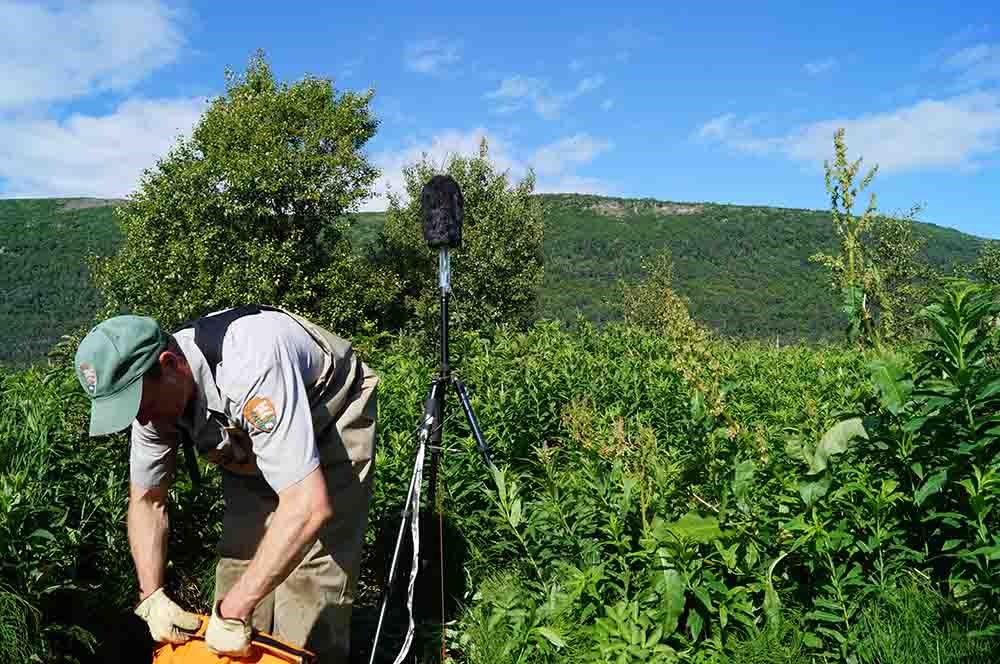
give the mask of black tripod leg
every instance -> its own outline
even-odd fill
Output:
[[[453,377],[452,382],[455,387],[459,397],[461,405],[467,418],[480,452],[482,455],[485,463],[491,471],[495,470],[491,457],[490,451],[484,439],[465,387],[459,379]]]

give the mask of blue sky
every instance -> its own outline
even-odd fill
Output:
[[[373,90],[380,131],[365,149],[383,174],[366,210],[384,207],[386,188],[399,188],[399,168],[425,154],[439,163],[450,153],[471,153],[485,135],[497,163],[519,178],[533,167],[540,191],[578,191],[669,200],[828,208],[821,162],[833,154],[832,131],[843,125],[850,151],[881,167],[873,187],[883,211],[896,212],[924,204],[920,219],[1000,239],[1000,16],[995,3],[975,2],[896,7],[842,2],[823,9],[802,3],[505,3],[472,8],[474,4],[174,2],[21,3],[0,1],[0,196],[125,196],[133,189],[138,175],[196,122],[207,98],[221,92],[225,67],[241,70],[255,50],[262,47],[278,78],[291,81],[307,74],[332,77],[340,89]]]

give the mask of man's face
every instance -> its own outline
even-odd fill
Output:
[[[143,377],[142,397],[136,418],[143,427],[152,422],[154,426],[174,423],[183,413],[190,395],[189,376],[185,370],[186,366],[181,363],[176,355],[165,351],[160,358],[161,373],[156,380],[147,375]]]

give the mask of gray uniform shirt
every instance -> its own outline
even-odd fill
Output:
[[[320,464],[315,438],[307,389],[323,372],[327,354],[295,320],[280,312],[265,311],[258,314],[237,319],[227,329],[222,346],[222,361],[218,364],[215,379],[205,358],[194,342],[194,329],[184,329],[174,335],[191,368],[198,390],[192,404],[174,426],[162,428],[133,422],[131,431],[130,478],[136,485],[149,488],[175,476],[177,464],[178,428],[186,431],[200,450],[221,448],[230,434],[225,426],[236,427],[249,435],[258,470],[276,493],[301,480]]]

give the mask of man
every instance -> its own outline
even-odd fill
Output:
[[[370,500],[374,459],[378,377],[355,354],[349,342],[286,310],[252,305],[210,314],[167,334],[153,318],[120,315],[100,323],[82,340],[75,358],[78,379],[92,400],[90,436],[105,435],[131,426],[130,489],[127,528],[141,593],[136,611],[147,623],[155,641],[183,642],[201,623],[167,597],[163,589],[168,529],[167,494],[177,468],[178,447],[187,444],[221,467],[225,510],[212,612],[205,636],[208,647],[221,655],[247,654],[252,627],[315,652],[321,662],[347,661],[350,649],[350,618]]]

